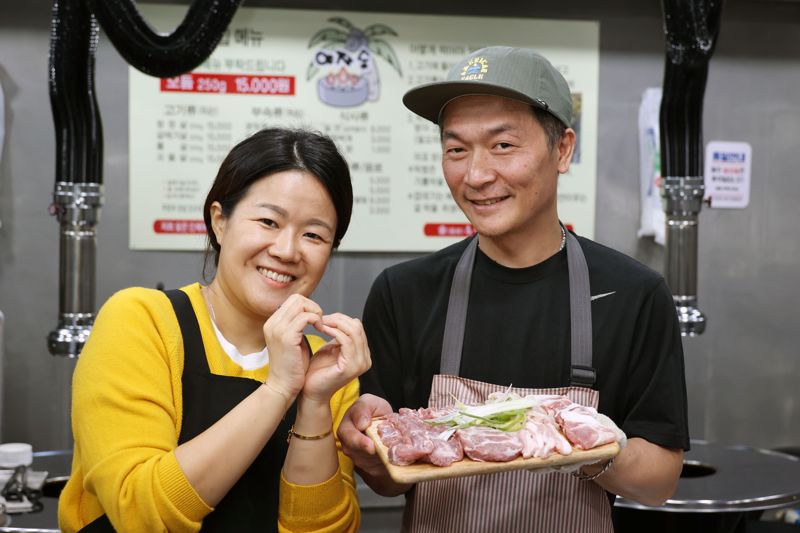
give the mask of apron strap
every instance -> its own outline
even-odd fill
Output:
[[[592,326],[591,303],[588,268],[585,258],[577,238],[571,233],[565,229],[568,266],[570,301],[571,349],[571,368],[570,385],[575,386],[591,387],[595,383],[596,373],[592,365]]]
[[[571,346],[570,386],[590,387],[595,383],[596,373],[592,365],[592,329],[590,284],[587,264],[579,242],[575,236],[565,229],[569,282]],[[440,374],[453,375],[458,376],[462,354],[472,272],[474,264],[478,240],[476,235],[468,244],[457,263],[450,291],[443,340],[440,367]]]
[[[78,533],[113,533],[116,531],[105,513],[88,524],[78,531]]]
[[[451,286],[446,317],[441,359],[440,374],[459,375],[461,354],[463,346],[469,295],[471,283],[471,276],[475,258],[477,245],[477,235],[474,235],[464,251],[457,264]]]
[[[183,340],[184,352],[184,366],[186,370],[201,374],[209,374],[210,371],[197,318],[188,295],[179,289],[163,291],[171,302],[178,320]]]

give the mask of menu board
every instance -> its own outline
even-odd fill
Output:
[[[444,79],[452,64],[478,48],[498,44],[533,48],[549,58],[569,82],[573,93],[578,144],[570,171],[558,179],[559,217],[583,236],[594,236],[599,25],[595,22],[513,18],[412,15],[361,12],[240,8],[213,54],[193,71],[167,80],[150,77],[130,67],[129,74],[130,208],[130,248],[142,250],[201,250],[206,243],[202,211],[204,200],[223,158],[235,144],[263,127],[276,126],[309,128],[329,135],[343,152],[351,168],[354,191],[354,208],[351,224],[340,251],[409,252],[437,250],[474,232],[452,199],[441,173],[441,152],[438,127],[408,111],[401,102],[404,92],[418,84]],[[144,17],[159,31],[171,32],[187,11],[183,6],[139,5]]]

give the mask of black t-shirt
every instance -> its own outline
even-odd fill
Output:
[[[587,239],[579,238],[589,269],[592,303],[593,365],[598,375],[593,388],[600,392],[599,411],[609,415],[629,437],[640,437],[662,446],[689,450],[689,443],[683,353],[674,302],[662,276],[629,257]],[[499,265],[478,249],[472,278],[460,371],[461,377],[524,388],[550,388],[570,385],[570,323],[568,275],[566,249],[533,267],[514,269]],[[454,269],[468,241],[464,240],[435,253],[388,268],[375,280],[365,305],[363,319],[373,360],[372,369],[361,378],[362,391],[385,397],[396,410],[401,407],[427,407],[433,376],[439,372],[445,318]]]

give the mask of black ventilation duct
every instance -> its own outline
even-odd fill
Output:
[[[48,346],[51,354],[72,357],[78,356],[91,330],[95,312],[96,233],[103,199],[102,181],[103,149],[102,123],[96,100],[94,77],[96,53],[100,26],[127,62],[144,73],[159,77],[172,77],[189,71],[206,60],[218,43],[242,0],[194,0],[183,21],[170,35],[159,35],[152,30],[141,16],[132,0],[54,0],[52,13],[49,70],[49,91],[56,133],[56,177],[51,212],[58,220],[60,227],[59,276],[59,311],[57,328],[48,335]]]

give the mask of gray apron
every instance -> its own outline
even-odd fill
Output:
[[[548,533],[613,533],[609,500],[604,490],[594,482],[580,480],[566,473],[537,473],[522,470],[493,474],[418,483],[409,495],[403,519],[403,530],[412,532],[497,533],[525,532]],[[466,403],[483,402],[490,393],[508,390],[507,385],[490,384],[458,377],[459,373],[472,271],[477,245],[477,236],[468,245],[457,264],[450,292],[443,342],[440,373],[433,377],[429,407],[444,407],[451,404],[453,395]],[[600,393],[590,388],[596,379],[592,365],[592,341],[591,308],[588,268],[578,240],[566,231],[570,300],[571,347],[571,371],[570,386],[548,389],[511,388],[517,394],[564,394],[576,403],[597,408]]]

